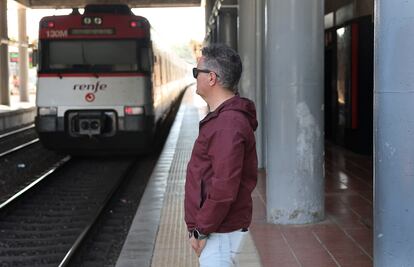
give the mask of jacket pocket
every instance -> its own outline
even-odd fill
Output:
[[[201,180],[200,178],[199,184],[200,182],[200,199],[199,208],[201,208],[203,206],[205,199],[204,195],[205,185],[202,178]]]

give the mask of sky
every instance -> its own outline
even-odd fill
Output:
[[[147,8],[133,9],[133,12],[137,15],[146,17],[150,22],[152,26],[164,39],[169,40],[171,44],[187,44],[190,40],[203,41],[205,30],[204,7],[188,7],[186,8]],[[71,10],[40,9],[27,9],[27,30],[30,42],[37,38],[38,34],[38,23],[42,17],[46,16],[67,14],[71,12]],[[16,1],[8,0],[8,32],[9,38],[17,39],[18,34],[17,25],[17,6]]]

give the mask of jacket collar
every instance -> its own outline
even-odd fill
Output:
[[[200,121],[199,125],[200,127],[204,124],[212,119],[216,118],[219,114],[225,107],[227,104],[233,101],[237,98],[241,98],[240,97],[237,93],[236,95],[226,100],[222,103],[212,112],[210,112]]]

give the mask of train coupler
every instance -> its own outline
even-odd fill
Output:
[[[73,137],[88,136],[91,138],[97,136],[113,136],[116,132],[116,115],[114,111],[70,111],[67,115],[67,119],[68,131],[69,135]]]

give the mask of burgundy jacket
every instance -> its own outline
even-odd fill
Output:
[[[237,95],[222,103],[216,110],[210,113],[199,123],[199,135],[195,142],[190,160],[187,167],[187,173],[185,187],[185,221],[189,231],[197,228],[202,234],[229,232],[249,227],[252,217],[252,201],[251,194],[257,182],[257,158],[254,132],[258,126],[255,107],[253,102]]]

